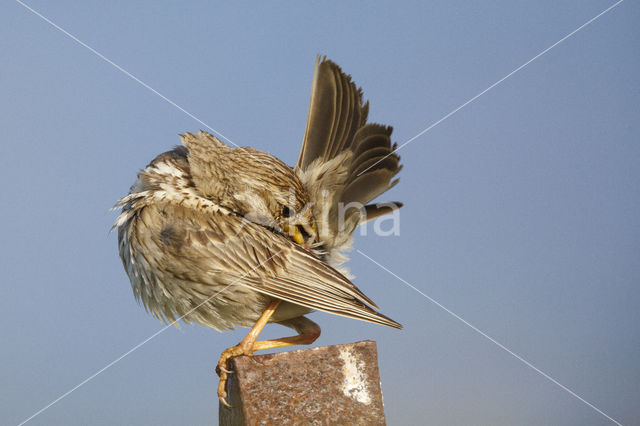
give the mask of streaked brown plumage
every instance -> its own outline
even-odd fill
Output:
[[[181,135],[183,145],[158,156],[140,173],[129,194],[115,205],[123,209],[116,223],[120,255],[137,299],[155,316],[166,321],[180,319],[201,324],[219,330],[228,330],[235,326],[254,327],[242,344],[226,350],[218,365],[221,378],[219,394],[224,404],[227,359],[238,354],[251,354],[254,350],[312,342],[319,334],[319,327],[302,315],[317,310],[399,328],[400,324],[373,310],[378,307],[339,271],[344,258],[339,252],[350,247],[353,230],[363,221],[388,213],[401,205],[367,205],[364,209],[351,208],[342,213],[341,205],[365,205],[397,183],[391,179],[402,169],[390,141],[391,127],[366,123],[369,103],[362,104],[362,91],[332,62],[320,57],[316,64],[307,125],[298,164],[293,169],[271,155],[249,148],[230,148],[206,132]],[[301,335],[267,342],[256,342],[257,335],[266,322],[276,322],[295,329]]]

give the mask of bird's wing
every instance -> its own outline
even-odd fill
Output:
[[[155,254],[168,257],[162,263],[169,273],[180,275],[189,274],[193,280],[206,284],[240,285],[273,297],[312,309],[394,327],[401,328],[400,324],[375,311],[366,304],[377,306],[346,278],[334,269],[298,245],[294,244],[285,237],[235,215],[221,213],[203,214],[190,210],[186,221],[185,208],[173,205],[162,208],[163,212],[170,219],[168,229],[159,230],[158,243],[164,249]]]

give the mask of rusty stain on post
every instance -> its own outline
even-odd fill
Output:
[[[233,359],[231,365],[234,373],[230,375],[228,386],[230,409],[219,405],[219,425],[229,425],[312,424],[325,425],[338,424],[385,425],[382,396],[378,366],[376,342],[371,341],[362,342],[248,357],[244,356]]]

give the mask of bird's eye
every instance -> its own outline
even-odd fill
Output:
[[[293,213],[289,207],[285,206],[284,206],[282,210],[282,215],[285,217],[290,217],[294,214]]]

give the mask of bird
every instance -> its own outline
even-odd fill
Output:
[[[381,313],[378,306],[351,282],[349,272],[344,266],[356,226],[403,207],[399,202],[372,204],[373,200],[398,183],[396,176],[402,168],[395,144],[391,144],[392,127],[368,122],[369,101],[363,103],[363,92],[337,64],[323,56],[318,56],[315,65],[306,127],[297,164],[292,168],[274,156],[250,147],[229,146],[205,131],[180,134],[182,144],[159,155],[140,171],[128,194],[113,206],[121,211],[112,229],[117,229],[119,254],[137,300],[155,317],[168,323],[196,323],[221,332],[245,326],[251,330],[240,343],[223,351],[215,368],[220,377],[217,393],[221,403],[228,407],[226,385],[230,373],[229,360],[235,356],[250,355],[259,350],[312,343],[320,336],[320,327],[304,315],[316,310],[400,329],[402,325]],[[267,323],[277,323],[295,330],[297,335],[258,342],[258,335]]]

